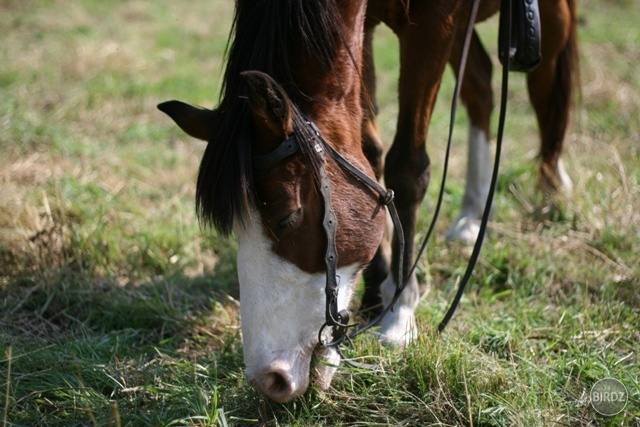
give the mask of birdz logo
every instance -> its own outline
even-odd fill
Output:
[[[612,378],[607,378],[600,380],[593,385],[590,395],[592,408],[600,414],[606,416],[612,416],[621,412],[627,404],[628,398],[628,393],[626,388],[623,383],[616,379]]]

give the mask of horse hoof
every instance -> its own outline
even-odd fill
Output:
[[[452,241],[459,242],[467,246],[473,246],[475,243],[479,234],[481,220],[479,220],[464,216],[462,216],[446,231],[446,241]]]
[[[554,195],[560,191],[564,192],[566,194],[570,194],[573,189],[573,183],[565,168],[562,160],[559,159],[555,168],[544,164],[540,166],[538,177],[537,187],[543,194],[550,195]]]
[[[383,342],[400,348],[404,348],[417,338],[417,328],[413,309],[400,307],[396,307],[394,311],[389,312],[381,322],[381,326],[377,333],[378,338]]]

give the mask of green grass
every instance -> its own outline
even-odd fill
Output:
[[[268,401],[247,386],[243,372],[234,241],[200,228],[194,214],[195,173],[205,144],[189,139],[154,108],[158,102],[175,98],[210,107],[216,103],[232,9],[231,2],[103,1],[51,2],[0,0],[0,298],[0,416],[3,426],[119,426],[328,425],[640,426],[640,172],[640,78],[635,66],[640,60],[637,8],[633,3],[595,0],[581,4],[582,103],[575,110],[564,158],[576,190],[549,208],[534,190],[537,131],[522,75],[513,75],[495,222],[461,306],[447,332],[440,337],[434,332],[453,295],[456,278],[465,269],[467,250],[444,243],[444,231],[455,216],[463,190],[467,118],[460,113],[443,213],[419,275],[433,287],[418,309],[421,339],[402,353],[364,337],[346,352],[382,366],[379,373],[341,367],[329,391],[313,389],[296,402],[282,405]],[[381,128],[386,142],[393,137],[396,111],[397,44],[390,31],[380,28],[376,42]],[[434,167],[432,183],[421,214],[419,236],[426,228],[439,184],[453,83],[447,70],[430,132],[429,150]],[[626,385],[631,399],[624,412],[614,417],[600,417],[589,404],[589,390],[596,380],[614,376]],[[487,47],[495,52],[496,20],[479,26]]]

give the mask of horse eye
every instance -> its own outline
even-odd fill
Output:
[[[298,224],[302,216],[302,208],[299,208],[288,216],[277,223],[273,229],[273,233],[279,234],[284,232],[292,228]]]

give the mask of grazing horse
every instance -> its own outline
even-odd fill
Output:
[[[197,179],[196,207],[201,220],[226,234],[233,230],[238,240],[237,266],[239,278],[244,356],[247,380],[272,399],[283,403],[305,393],[309,383],[312,354],[337,366],[339,358],[335,349],[319,346],[318,331],[325,322],[325,273],[324,254],[328,239],[322,227],[324,207],[317,184],[318,169],[324,167],[332,190],[332,208],[337,222],[335,245],[337,251],[338,309],[347,309],[359,273],[373,257],[382,239],[386,221],[385,209],[380,207],[378,194],[329,160],[325,166],[317,155],[321,147],[307,147],[298,140],[299,149],[282,157],[274,154],[295,131],[296,110],[314,123],[326,142],[367,175],[374,177],[373,171],[362,150],[361,59],[366,0],[277,0],[269,1],[237,0],[233,28],[220,104],[215,110],[198,109],[173,100],[158,107],[168,114],[190,135],[209,142],[203,156]],[[327,364],[318,364],[316,382],[322,388],[328,387],[335,369]]]
[[[286,402],[306,392],[311,376],[321,388],[328,388],[340,358],[333,347],[321,345],[319,332],[328,322],[329,307],[328,282],[335,280],[335,312],[347,309],[360,273],[374,259],[365,277],[367,293],[380,284],[383,303],[389,305],[396,288],[398,264],[410,263],[396,252],[389,263],[379,249],[386,226],[386,210],[379,195],[367,181],[382,176],[382,147],[376,128],[373,104],[375,86],[371,58],[371,29],[383,21],[399,35],[401,43],[400,113],[396,138],[386,158],[385,181],[395,190],[396,204],[407,242],[412,243],[417,208],[423,198],[429,179],[429,160],[425,150],[427,128],[439,82],[466,13],[466,1],[338,0],[275,0],[269,1],[237,0],[220,104],[212,111],[171,100],[158,106],[190,135],[208,142],[198,173],[195,206],[201,221],[227,235],[233,231],[239,241],[237,258],[246,377],[251,384],[275,401]],[[418,282],[412,276],[394,309],[382,322],[378,333],[389,341],[403,346],[415,336],[413,312],[419,298]],[[347,173],[335,156],[341,156],[362,174]],[[313,355],[329,363],[318,363],[313,376],[310,368]],[[393,246],[401,246],[396,236]]]

